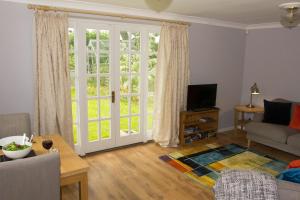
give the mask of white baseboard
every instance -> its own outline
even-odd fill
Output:
[[[234,129],[234,126],[230,126],[232,127],[229,127],[218,129],[218,133],[223,133]]]

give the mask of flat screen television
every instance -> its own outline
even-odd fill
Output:
[[[192,111],[200,110],[208,108],[212,108],[216,106],[217,86],[217,84],[204,84],[200,85],[189,85],[188,88],[187,106],[187,110]]]

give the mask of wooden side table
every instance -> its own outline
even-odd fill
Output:
[[[235,106],[234,117],[234,124],[235,132],[237,132],[238,128],[237,129],[238,125],[241,125],[241,130],[243,130],[246,123],[245,117],[245,113],[263,113],[265,108],[257,106],[253,108],[249,108],[245,105],[237,105],[239,106]],[[239,113],[241,113],[241,121],[239,118]]]

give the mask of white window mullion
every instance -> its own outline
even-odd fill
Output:
[[[78,36],[77,38],[78,66],[78,81],[79,85],[78,90],[78,96],[79,102],[78,106],[79,110],[79,119],[78,119],[80,126],[80,135],[78,135],[78,139],[79,143],[82,147],[80,152],[85,152],[84,148],[88,142],[87,143],[88,137],[88,129],[87,122],[88,124],[87,107],[87,97],[86,99],[87,92],[86,85],[87,81],[86,72],[86,47],[85,42],[86,44],[85,35],[85,30],[82,24],[78,23],[77,29],[76,31]]]
[[[141,106],[140,121],[141,124],[140,127],[141,135],[142,133],[143,142],[147,142],[148,138],[147,129],[147,96],[148,80],[147,76],[148,66],[148,32],[144,30],[141,33],[141,77],[140,75],[141,83],[140,88],[141,98],[140,102]]]
[[[112,130],[113,132],[115,144],[119,142],[120,140],[120,103],[119,105],[120,99],[120,30],[117,26],[113,26],[111,38],[111,47],[112,67],[112,84],[113,90],[111,91],[115,91],[115,102],[113,106],[112,115],[112,122],[114,122],[115,123]]]

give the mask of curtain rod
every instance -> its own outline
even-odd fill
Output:
[[[163,19],[148,17],[139,16],[123,14],[119,14],[107,12],[94,11],[90,10],[75,9],[59,7],[47,6],[38,5],[28,4],[28,9],[38,10],[51,11],[56,11],[72,13],[87,14],[105,16],[112,17],[116,17],[124,19],[144,20],[151,21],[162,22],[166,22],[179,24],[186,25],[190,26],[191,24],[188,22],[172,20]]]

